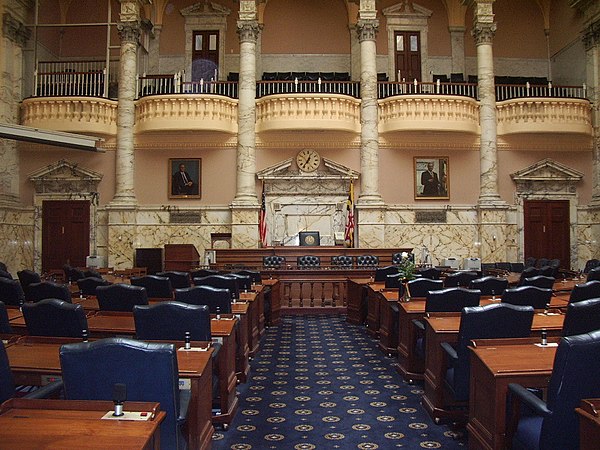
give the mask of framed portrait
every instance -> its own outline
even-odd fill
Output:
[[[169,198],[201,198],[201,159],[180,159],[170,158],[168,164],[169,194]]]
[[[449,199],[449,157],[414,157],[414,177],[415,199]]]

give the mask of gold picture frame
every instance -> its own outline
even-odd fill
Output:
[[[414,157],[414,193],[416,200],[448,200],[450,191],[449,180],[449,157],[431,156],[433,157]]]
[[[168,176],[169,182],[168,191],[170,199],[197,199],[201,198],[201,158],[170,158],[168,165]]]

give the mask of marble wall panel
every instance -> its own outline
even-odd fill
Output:
[[[25,268],[32,269],[34,266],[34,245],[33,220],[33,210],[25,211],[8,209],[4,209],[0,211],[0,236],[4,236],[0,241],[0,260],[6,264],[10,273],[16,278],[16,272]]]

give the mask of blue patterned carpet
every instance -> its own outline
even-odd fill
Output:
[[[435,425],[420,405],[421,387],[405,384],[392,366],[396,359],[386,357],[377,347],[377,341],[370,338],[363,327],[348,324],[343,316],[313,315],[283,316],[281,325],[267,329],[259,354],[251,363],[251,376],[248,383],[238,386],[240,393],[240,408],[230,428],[226,431],[216,430],[213,441],[213,449],[284,449],[293,450],[328,449],[390,449],[395,448],[418,449],[466,449],[466,442],[453,439],[453,433],[445,426]]]

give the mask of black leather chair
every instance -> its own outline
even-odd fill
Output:
[[[26,269],[16,272],[22,288],[25,293],[25,298],[28,298],[27,291],[28,286],[33,283],[38,283],[42,281],[41,276],[37,273],[29,269]]]
[[[160,437],[161,449],[177,450],[186,448],[181,428],[184,424],[191,391],[179,389],[178,366],[175,345],[167,343],[151,343],[121,338],[110,338],[88,343],[65,344],[59,350],[66,400],[112,400],[114,384],[121,383],[126,385],[126,397],[128,401],[160,402],[160,409],[166,412],[166,417],[160,428]]]
[[[576,302],[571,302],[568,304],[566,313],[563,324],[562,335],[565,336],[569,336],[591,332],[596,330],[600,330],[600,297]]]
[[[542,275],[538,275],[533,277],[525,278],[520,286],[534,286],[536,287],[552,289],[556,278]]]
[[[237,283],[239,292],[243,291],[248,292],[252,290],[252,278],[249,276],[243,275],[239,273],[230,273],[222,275],[226,277],[235,279]]]
[[[155,275],[161,277],[166,277],[170,279],[172,289],[186,288],[191,286],[191,281],[189,273],[185,272],[177,271],[167,271],[163,272],[159,272]]]
[[[0,345],[0,404],[9,399],[17,396],[17,391],[15,387],[14,381],[5,347],[4,345]],[[63,381],[56,381],[25,395],[24,398],[31,399],[40,399],[58,395],[63,385]],[[32,432],[36,432],[33,429]]]
[[[521,272],[519,281],[519,285],[522,285],[525,279],[528,278],[534,277],[539,275],[539,271],[536,267],[526,266],[524,270]]]
[[[445,287],[462,287],[466,288],[469,286],[470,282],[478,278],[479,276],[478,272],[466,271],[459,271],[461,272],[452,273],[446,276],[443,282]]]
[[[586,273],[586,274],[590,272],[590,270],[600,267],[600,260],[595,258],[587,261],[584,267],[583,272]]]
[[[375,282],[380,282],[385,281],[388,275],[392,275],[400,273],[398,267],[391,265],[390,266],[380,267],[379,267],[375,270],[374,279]]]
[[[36,336],[70,337],[75,338],[84,338],[88,328],[86,314],[82,305],[69,303],[56,299],[45,299],[35,303],[25,303],[22,308],[22,312],[29,335]]]
[[[587,274],[586,281],[600,281],[600,266],[599,266],[590,270]]]
[[[341,268],[339,269],[345,268],[345,269],[354,267],[353,266],[353,259],[351,256],[345,255],[340,255],[336,256],[331,257],[331,266],[337,268]]]
[[[552,267],[549,265],[547,265],[540,268],[539,269],[539,275],[542,276],[551,277],[556,278],[556,273],[557,275],[558,270],[556,270]]]
[[[578,450],[580,444],[579,419],[575,410],[583,398],[600,398],[600,330],[594,332],[562,338],[557,348],[552,372],[548,386],[545,402],[526,388],[518,384],[509,384],[509,391],[512,402],[512,417],[509,421],[508,443],[512,442],[512,448],[516,450],[558,449],[563,450]]]
[[[448,361],[445,377],[445,386],[449,392],[454,402],[465,402],[469,399],[470,355],[469,347],[472,339],[516,338],[529,337],[535,309],[529,306],[518,306],[507,304],[492,304],[484,306],[465,307],[462,311],[457,344],[453,346],[446,342],[441,344]]]
[[[27,289],[29,297],[25,299],[29,301],[36,302],[44,299],[53,298],[61,300],[71,304],[71,293],[69,287],[66,285],[45,281],[41,281],[43,282],[30,284]]]
[[[87,269],[85,270],[84,271],[84,277],[87,278],[91,277],[103,279],[103,277],[101,273],[93,269]]]
[[[450,288],[445,288],[441,290],[429,291],[426,297],[425,312],[461,312],[463,308],[471,306],[478,306],[480,302],[481,291],[475,290],[471,290],[460,287],[454,287]]]
[[[146,289],[144,287],[118,283],[107,286],[100,286],[96,288],[96,294],[100,310],[107,311],[121,311],[132,312],[135,305],[148,305],[148,297]]]
[[[195,341],[211,341],[211,322],[209,308],[205,305],[194,305],[173,301],[167,301],[149,305],[140,305],[134,306],[133,311],[137,338],[144,340],[184,341],[186,332],[190,333],[191,339]]]
[[[4,302],[6,305],[19,306],[25,302],[25,295],[20,283],[16,280],[12,280],[4,278],[0,278],[0,301]]]
[[[512,267],[510,262],[496,262],[495,264],[495,268],[506,272],[510,272],[512,271]]]
[[[239,295],[239,286],[238,281],[234,278],[228,277],[224,275],[213,275],[208,277],[198,278],[194,278],[193,281],[195,286],[210,286],[229,290],[232,300],[236,300],[240,298]]]
[[[433,267],[421,269],[417,272],[422,278],[426,278],[434,280],[438,280],[440,278],[442,271],[434,267]]]
[[[300,269],[305,269],[316,268],[320,267],[320,257],[311,255],[305,255],[301,256],[297,256],[297,267]]]
[[[4,262],[0,262],[0,270],[8,272],[8,268],[6,264]]]
[[[541,268],[549,265],[549,261],[551,261],[547,258],[539,258],[536,263],[536,267],[539,269]]]
[[[356,257],[356,266],[362,268],[376,268],[379,264],[379,259],[377,256],[368,254],[366,255],[360,255]]]
[[[570,294],[569,303],[577,302],[594,298],[600,298],[600,281],[595,280],[593,281],[589,281],[585,283],[575,285]]]
[[[4,334],[8,334],[12,333],[12,328],[11,328],[6,308],[6,306],[4,302],[0,301],[0,333]]]
[[[85,278],[85,274],[81,269],[75,268],[67,264],[66,263],[63,267],[64,274],[66,282],[71,283],[77,282],[80,278]]]
[[[504,278],[489,276],[479,278],[472,280],[469,284],[468,288],[480,290],[482,295],[502,295],[508,287],[508,279]]]
[[[519,273],[520,273],[524,270],[525,266],[524,263],[520,262],[511,262],[510,265],[510,272]]]
[[[190,273],[190,277],[193,281],[193,278],[200,278],[212,275],[218,275],[219,271],[218,270],[210,269],[197,269],[199,270],[191,271]]]
[[[239,270],[234,273],[236,274],[250,277],[253,284],[257,284],[257,285],[262,283],[262,277],[260,272],[258,271],[249,270],[243,269],[244,270]]]
[[[146,275],[139,277],[131,277],[130,281],[131,285],[145,287],[147,292],[148,298],[152,298],[173,299],[173,290],[169,278],[155,275]]]
[[[542,288],[531,286],[518,286],[520,287],[506,289],[501,298],[501,302],[515,305],[526,306],[531,306],[535,309],[546,309],[550,303],[552,295],[552,289]]]
[[[426,297],[429,291],[435,291],[443,289],[443,282],[440,280],[435,280],[427,278],[416,278],[407,282],[407,295],[411,297],[424,298]]]
[[[175,291],[175,301],[193,305],[204,305],[208,306],[211,314],[215,314],[219,313],[226,314],[231,314],[231,295],[228,289],[212,287],[213,286],[194,286],[189,288],[177,289]]]
[[[0,278],[13,279],[12,275],[7,271],[0,269]]]
[[[537,267],[536,266],[537,259],[534,257],[527,257],[524,264],[525,268],[533,267]]]
[[[110,281],[95,277],[85,277],[77,280],[77,284],[80,292],[82,295],[86,295],[95,296],[96,294],[96,288],[99,286],[107,286],[113,284]]]
[[[268,256],[264,256],[263,259],[263,267],[266,269],[277,269],[281,268],[281,266],[285,264],[285,257],[276,255],[270,255]]]
[[[391,274],[386,276],[385,280],[385,289],[394,289],[396,288],[401,289],[402,293],[399,293],[399,297],[402,297],[404,290],[404,283],[403,285],[404,277],[404,273],[397,273],[395,274]]]

